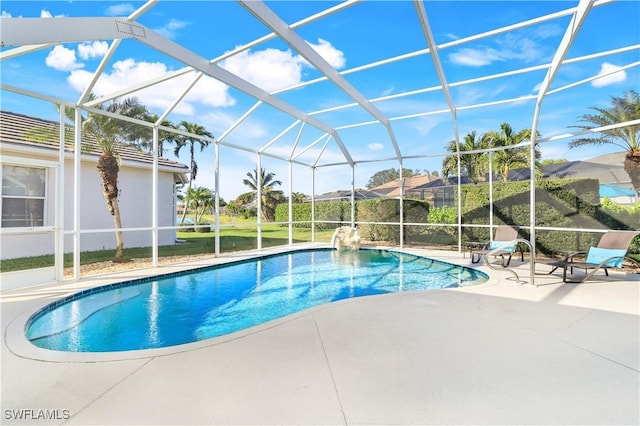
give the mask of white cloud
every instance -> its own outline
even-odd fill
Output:
[[[373,151],[380,151],[384,149],[384,145],[376,142],[377,143],[371,143],[367,145],[367,148]]]
[[[293,55],[290,50],[284,51],[273,49],[267,49],[255,52],[244,51],[233,56],[223,61],[220,65],[227,70],[249,81],[264,90],[269,92],[278,90],[301,82],[301,62],[299,56]]]
[[[85,60],[96,57],[103,57],[106,53],[108,49],[108,43],[105,41],[95,41],[92,43],[81,43],[77,48],[79,57]]]
[[[11,14],[3,10],[1,13],[1,17],[6,18],[11,18],[12,16]]]
[[[164,63],[137,62],[132,58],[114,63],[110,72],[102,73],[93,91],[99,96],[114,92],[165,74],[169,71]],[[203,77],[174,111],[180,114],[194,114],[197,110],[196,103],[217,107],[234,105],[235,101],[228,93],[228,87],[221,83],[208,77]],[[140,102],[151,108],[159,108],[163,109],[169,107],[185,89],[192,80],[194,74],[188,74],[153,86],[130,95],[138,98]],[[80,92],[87,86],[94,74],[84,70],[75,70],[66,78],[73,88]]]
[[[160,28],[156,28],[155,31],[167,38],[172,39],[176,38],[177,34],[177,31],[190,24],[185,21],[180,21],[175,19],[171,19],[166,25]]]
[[[45,9],[41,9],[40,16],[42,18],[62,17],[66,16],[64,14],[52,15],[52,13]]]
[[[492,48],[479,49],[469,48],[464,48],[456,52],[449,55],[449,59],[455,64],[471,66],[481,66],[488,65],[496,61],[504,61],[505,59],[501,53],[497,50]]]
[[[346,63],[346,59],[343,52],[337,49],[331,45],[331,43],[323,39],[319,38],[318,40],[318,44],[315,44],[308,42],[311,47],[324,59],[335,69],[339,69],[344,67]]]
[[[472,48],[462,48],[448,55],[449,60],[455,64],[478,67],[488,65],[494,62],[518,60],[528,63],[538,60],[548,55],[550,51],[550,44],[543,41],[556,36],[562,33],[560,26],[550,25],[545,25],[515,33],[508,33],[493,39],[492,45],[487,44]]]
[[[77,61],[76,58],[75,50],[67,48],[61,45],[57,45],[48,54],[45,61],[46,65],[59,71],[68,71],[80,69],[85,66]]]
[[[264,90],[270,92],[279,90],[300,83],[304,66],[310,66],[305,59],[289,50],[281,50],[270,48],[259,51],[243,51],[223,61],[220,66],[233,73],[249,81]],[[326,40],[318,39],[318,44],[309,43],[332,67],[337,68],[345,67],[346,61],[343,53],[335,48]]]
[[[621,82],[625,81],[627,76],[626,71],[622,70],[621,67],[605,62],[601,66],[600,72],[597,74],[603,76],[593,81],[592,80],[591,85],[595,87],[602,87]]]
[[[134,5],[127,3],[120,3],[122,4],[113,5],[107,8],[105,11],[106,14],[112,16],[126,16],[135,10]]]

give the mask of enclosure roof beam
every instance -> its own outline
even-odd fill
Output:
[[[34,45],[56,43],[83,42],[97,40],[108,40],[141,37],[145,37],[148,30],[136,23],[125,18],[101,17],[68,18],[61,17],[59,18],[0,18],[0,42],[2,46],[11,46]]]
[[[422,29],[428,44],[433,63],[436,69],[437,74],[448,105],[452,115],[455,141],[459,141],[456,108],[453,101],[439,55],[439,51],[432,32],[424,5],[422,1],[414,0],[414,5],[416,9]]]
[[[593,0],[580,0],[574,16],[568,26],[549,67],[546,75],[543,81],[537,97],[537,104],[540,104],[545,96],[557,72],[581,27],[588,14],[591,9],[593,4]]]
[[[300,120],[295,120],[293,123],[283,130],[276,136],[273,138],[266,144],[261,148],[258,151],[258,153],[262,153],[272,146],[274,144],[279,140],[287,133],[302,121]]]
[[[186,67],[148,80],[144,82],[136,84],[100,98],[93,105],[102,103],[112,99],[118,98],[168,80],[193,72],[194,68],[190,66]],[[349,7],[362,1],[363,0],[348,0],[332,7],[296,22],[291,25],[292,28],[299,27],[310,23],[329,15]],[[271,33],[254,40],[244,45],[239,46],[232,50],[210,60],[211,63],[217,63],[244,51],[248,50],[265,42],[276,38],[276,33]],[[148,3],[157,3],[153,0]]]
[[[263,103],[263,102],[259,100],[224,132],[219,136],[218,140],[219,142],[226,138],[229,134],[235,130],[241,123]]]
[[[0,61],[23,55],[37,51],[48,47],[54,45],[53,43],[46,43],[42,44],[22,46],[0,52]]]
[[[391,141],[396,152],[398,159],[401,159],[401,153],[391,126],[390,122],[386,116],[380,111],[364,96],[356,89],[339,73],[317,52],[304,40],[296,33],[277,15],[261,1],[254,1],[238,0],[242,5],[260,21],[274,32],[285,42],[295,50],[302,56],[313,66],[325,75],[345,93],[386,127]]]
[[[120,18],[2,18],[2,42],[8,45],[39,44],[54,42],[60,43],[125,38],[133,38],[190,66],[271,106],[320,130],[333,136],[349,164],[353,164],[353,160],[345,145],[332,127],[285,102],[224,69],[180,45],[135,22]]]

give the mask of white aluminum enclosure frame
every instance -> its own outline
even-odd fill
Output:
[[[418,0],[413,2],[424,37],[424,48],[338,72],[297,33],[297,29],[359,4],[358,0],[346,1],[291,24],[287,23],[263,2],[239,0],[240,5],[267,29],[270,33],[212,59],[205,58],[139,23],[138,19],[158,4],[159,0],[150,0],[126,18],[87,17],[83,18],[0,18],[2,46],[15,46],[0,52],[0,61],[7,61],[60,43],[102,40],[111,40],[109,50],[96,70],[91,83],[77,100],[55,99],[2,83],[0,89],[49,101],[62,106],[76,107],[76,148],[75,175],[79,176],[80,150],[80,112],[105,113],[95,107],[105,102],[132,94],[141,89],[189,74],[194,75],[183,91],[160,116],[156,123],[137,123],[152,128],[154,153],[153,164],[153,264],[157,266],[158,204],[157,195],[158,173],[158,130],[164,130],[160,124],[180,103],[203,76],[211,77],[253,98],[257,101],[217,138],[210,140],[215,150],[215,212],[216,216],[215,255],[219,254],[219,232],[220,146],[254,153],[256,157],[256,167],[259,172],[264,155],[288,163],[289,186],[288,192],[291,197],[292,164],[308,167],[311,171],[311,188],[314,195],[317,168],[348,166],[351,178],[351,225],[355,227],[355,169],[358,163],[395,161],[402,174],[406,161],[429,157],[425,155],[403,155],[394,128],[394,122],[433,115],[451,114],[454,138],[459,146],[458,112],[478,108],[535,100],[535,111],[532,118],[532,136],[528,144],[532,158],[537,144],[573,137],[589,132],[578,132],[547,138],[536,138],[541,106],[547,97],[580,84],[585,84],[603,75],[599,75],[550,90],[550,85],[561,66],[624,52],[640,50],[639,44],[567,59],[567,53],[592,8],[606,7],[612,0],[580,0],[577,5],[558,12],[437,45],[432,31],[425,4]],[[442,64],[441,51],[563,17],[572,17],[550,63],[459,81],[450,81]],[[222,68],[219,63],[228,58],[277,38],[304,57],[321,76],[277,91],[268,92]],[[89,101],[87,97],[124,38],[135,40],[184,64],[183,68]],[[417,57],[429,57],[438,77],[439,85],[369,99],[344,77],[348,75]],[[455,104],[449,89],[528,73],[546,70],[546,75],[537,94],[460,106]],[[291,124],[260,147],[246,147],[228,142],[227,138],[246,120],[265,105],[292,117]],[[354,102],[315,111],[303,111],[282,99],[279,95],[322,82],[330,82]],[[383,126],[395,155],[387,158],[353,159],[348,140],[343,139],[343,131],[366,126]],[[387,100],[408,98],[419,94],[438,91],[443,93],[448,108],[387,117],[376,104]],[[371,116],[372,120],[333,127],[316,116],[353,108],[361,109]],[[76,179],[74,193],[74,276],[79,278],[80,224],[80,181]],[[270,148],[297,126],[298,130],[293,147],[287,156],[270,153]],[[321,163],[324,153],[332,141],[344,156],[344,161]],[[257,206],[258,249],[261,249],[261,197],[258,189]],[[401,178],[399,194],[401,238],[402,246],[404,182]],[[300,157],[319,145],[321,150],[313,162],[305,162]],[[310,144],[302,138],[309,127],[321,132]],[[535,209],[531,208],[530,236],[535,240]],[[289,244],[293,243],[291,203],[289,209]],[[458,250],[461,250],[462,222],[458,214]],[[535,206],[535,183],[531,180],[531,205]],[[621,66],[622,70],[640,66],[640,60]],[[458,186],[460,186],[460,152],[458,148]],[[634,126],[637,122],[621,123],[616,127]],[[458,212],[462,209],[460,196],[458,198]],[[56,251],[56,260],[62,255]],[[62,250],[59,242],[55,249]],[[65,120],[60,113],[60,123]]]

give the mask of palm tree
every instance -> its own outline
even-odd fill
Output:
[[[292,204],[293,203],[304,203],[307,197],[304,193],[298,192],[293,192],[291,195]]]
[[[124,247],[121,228],[122,228],[118,199],[119,191],[117,186],[120,160],[118,149],[120,145],[131,142],[132,138],[129,133],[132,129],[133,124],[104,115],[96,113],[90,113],[83,124],[83,130],[94,137],[101,151],[97,166],[102,183],[103,194],[110,212],[113,216],[116,230],[116,251],[114,261],[119,262],[124,261],[123,251]],[[97,107],[108,112],[135,118],[144,118],[147,113],[147,109],[134,98],[129,98],[120,102],[116,100],[105,108],[101,105]]]
[[[209,145],[210,141],[199,138],[183,136],[177,138],[176,146],[173,153],[178,157],[181,149],[188,144],[189,145],[191,174],[188,187],[191,188],[192,182],[196,179],[198,167],[195,158],[195,145],[199,143],[201,152]],[[181,121],[178,127],[187,132],[195,135],[213,138],[213,135],[208,131],[202,125],[185,121]]]
[[[275,180],[275,174],[266,172],[264,168],[261,168],[260,177],[262,200],[262,217],[266,220],[273,220],[276,206],[286,200],[283,192],[273,188],[282,184],[280,180]],[[243,179],[244,184],[251,188],[250,192],[240,195],[237,199],[246,200],[250,200],[254,203],[257,199],[258,181],[258,173],[256,168],[252,171],[247,173],[247,178]]]
[[[631,180],[633,186],[636,191],[640,193],[640,125],[635,125],[603,131],[597,137],[581,138],[571,141],[568,147],[573,148],[588,145],[603,145],[608,144],[617,146],[625,150],[624,168]],[[582,121],[588,124],[573,126],[584,130],[588,130],[596,128],[640,119],[640,95],[634,90],[629,90],[620,97],[611,97],[611,108],[590,107],[596,114],[585,114],[580,117]]]
[[[158,132],[158,157],[163,157],[165,152],[164,145],[167,144],[178,144],[178,135],[174,133],[164,130],[160,129]],[[140,143],[140,146],[150,151],[152,150],[152,140],[151,138]],[[153,113],[149,113],[145,119],[150,122],[154,123],[158,121],[159,117],[158,115]],[[175,129],[176,127],[171,121],[167,120],[163,120],[160,124],[162,126]]]
[[[474,184],[478,183],[482,175],[485,171],[487,163],[487,153],[462,154],[462,152],[479,150],[489,147],[484,134],[478,138],[475,131],[470,131],[463,139],[463,143],[459,145],[459,149],[461,153],[460,158],[460,162],[461,172],[469,177]],[[442,168],[442,173],[443,177],[456,174],[458,165],[456,152],[458,151],[458,145],[454,139],[447,144],[447,151],[455,153],[444,158]]]
[[[176,146],[173,153],[178,157],[181,149],[188,144],[190,153],[190,168],[191,172],[187,192],[192,186],[192,182],[196,179],[198,168],[195,158],[195,145],[199,143],[201,152],[209,145],[209,141],[198,138],[182,136],[178,136],[176,139]],[[213,138],[213,135],[201,125],[196,123],[190,123],[184,120],[180,122],[178,127],[190,133],[195,135]],[[186,203],[181,220],[181,224],[184,223],[187,212]]]
[[[510,169],[526,167],[530,166],[530,151],[528,147],[514,148],[497,151],[493,154],[493,163],[495,168],[501,176],[502,180],[507,182]],[[501,131],[491,131],[486,134],[487,141],[491,147],[503,147],[516,145],[531,138],[531,129],[523,129],[516,133],[508,123],[502,123],[500,126]],[[538,146],[535,147],[535,156],[536,170],[539,170],[539,161],[541,154]]]
[[[205,213],[208,211],[213,204],[214,193],[210,189],[203,187],[197,187],[193,188],[188,188],[186,195],[186,201],[194,211],[194,222],[197,224],[201,222]]]

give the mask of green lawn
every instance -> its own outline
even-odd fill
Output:
[[[159,257],[182,256],[195,255],[214,252],[214,232],[178,232],[177,238],[183,242],[174,245],[162,246],[158,248]],[[257,249],[257,228],[254,221],[236,220],[234,227],[224,227],[220,229],[220,252],[225,252]],[[54,266],[54,255],[49,255],[32,257],[3,260],[0,264],[0,272],[5,272]],[[276,225],[268,224],[262,226],[262,247],[269,247],[288,244],[288,228]],[[113,260],[114,250],[102,250],[91,252],[82,252],[80,256],[81,265]],[[153,257],[151,247],[141,247],[139,248],[125,248],[124,253],[126,259]],[[293,228],[293,242],[311,242],[311,229]],[[315,232],[317,242],[329,242],[333,234],[333,229]],[[73,267],[73,256],[70,252],[64,255],[64,267]],[[221,223],[231,223],[231,221],[221,221]]]

